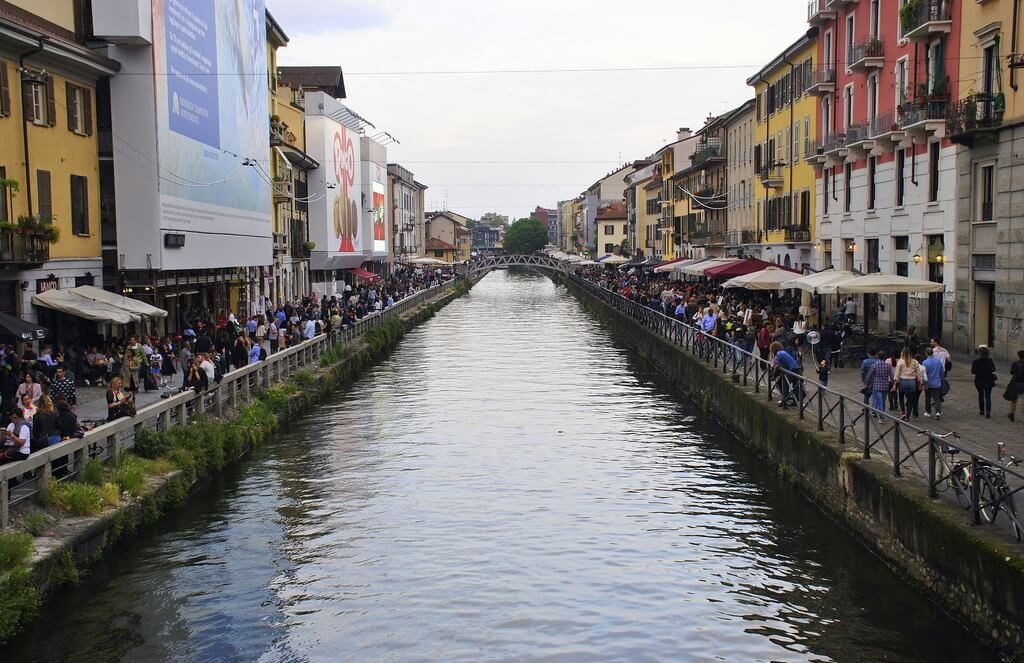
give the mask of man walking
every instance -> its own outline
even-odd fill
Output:
[[[941,397],[942,385],[945,375],[945,364],[935,354],[933,348],[926,348],[926,358],[922,363],[925,373],[925,417],[930,417],[933,403],[935,407],[935,419],[941,419],[942,401]]]

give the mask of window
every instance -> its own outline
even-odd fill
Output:
[[[871,126],[870,129],[873,133],[875,131],[874,122],[877,115],[878,87],[878,75],[874,73],[868,76],[866,84],[867,100],[867,117]]]
[[[792,146],[792,133],[791,129],[788,125],[785,129],[785,135],[784,150],[789,150]],[[790,155],[784,152],[781,161],[784,163],[791,163],[792,161],[789,157]]]
[[[615,231],[615,229],[614,225],[610,224],[606,224],[604,227],[604,234],[607,235],[613,235]]]
[[[31,114],[32,122],[38,125],[46,125],[45,89],[44,86],[36,84],[29,84],[31,91]]]
[[[87,178],[82,176],[72,175],[70,179],[71,189],[71,216],[72,232],[77,235],[89,235],[89,228],[88,189],[88,182]]]
[[[800,192],[800,216],[801,226],[804,228],[809,228],[813,219],[811,215],[811,192],[806,189]]]
[[[798,120],[793,127],[793,136],[792,151],[793,157],[792,161],[795,163],[800,160],[800,124]]]
[[[92,106],[91,91],[85,88],[66,83],[67,117],[68,129],[77,134],[87,136],[92,134]]]
[[[896,196],[895,203],[896,207],[901,207],[904,205],[905,187],[905,149],[897,149],[895,152],[894,163],[895,161],[895,184]]]
[[[982,86],[982,92],[988,94],[992,94],[996,91],[997,85],[996,79],[999,69],[995,44],[987,45],[983,50],[982,59],[982,78],[981,82]]]
[[[823,97],[821,103],[822,112],[821,133],[822,136],[828,136],[832,131],[831,97]]]
[[[846,52],[846,67],[854,60],[854,56],[853,52],[854,48],[854,23],[855,15],[851,13],[846,16],[845,36]]]
[[[613,253],[614,249],[614,244],[612,243],[605,243],[604,248],[604,253],[609,254]]]
[[[899,251],[904,251],[909,250],[909,236],[893,236],[894,246],[894,250]]]
[[[829,191],[830,169],[824,169],[822,178],[823,196],[823,214],[826,215],[829,213],[829,203],[830,195]]]
[[[9,194],[6,186],[0,186],[0,223],[9,221],[10,217],[9,202]],[[0,180],[6,179],[6,168],[0,165]]]
[[[907,73],[908,61],[905,56],[897,61],[895,69],[895,101],[897,109],[907,102],[908,92],[908,82]]]
[[[874,156],[869,156],[867,162],[867,210],[875,210],[876,186],[876,172],[877,158]]]
[[[807,143],[805,152],[809,158],[813,149],[811,130],[810,123],[810,117],[805,115],[804,124],[804,134],[806,143]]]
[[[854,93],[852,85],[848,85],[844,90],[844,129],[848,129],[853,123],[854,112],[853,105],[853,101]]]
[[[831,240],[825,240],[821,242],[822,262],[822,269],[829,269],[833,267],[832,242]]]
[[[52,218],[52,202],[51,179],[49,171],[37,170],[37,209],[39,220],[45,222],[49,222]]]
[[[929,202],[935,202],[938,200],[939,184],[939,169],[940,143],[936,141],[929,144],[929,165],[928,169],[929,181]]]
[[[870,36],[874,38],[880,38],[880,15],[879,6],[880,0],[871,0],[870,7],[870,19],[869,24]]]
[[[847,163],[844,166],[844,212],[849,213],[851,210],[852,194],[852,176],[853,164]]]
[[[11,112],[10,99],[10,87],[9,82],[8,67],[6,61],[0,60],[0,117],[10,116]]]
[[[989,221],[993,220],[994,183],[994,165],[988,164],[980,167],[980,180],[979,184],[980,202],[980,207],[978,219],[981,221]]]

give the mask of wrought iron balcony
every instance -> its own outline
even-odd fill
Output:
[[[809,228],[797,226],[786,226],[784,229],[784,242],[811,242],[811,232]]]
[[[946,121],[947,133],[954,142],[970,146],[979,135],[996,132],[1002,124],[1005,103],[1002,96],[989,93],[976,93],[950,105]]]
[[[819,65],[811,69],[809,80],[805,82],[807,90],[810,94],[821,96],[834,93],[836,89],[836,71],[834,67],[830,65]]]
[[[828,7],[826,0],[811,0],[808,4],[808,22],[812,25],[820,26],[836,18],[836,11]]]
[[[722,190],[717,190],[710,187],[706,187],[695,193],[693,197],[693,202],[698,209],[711,210],[723,210],[727,208],[728,202],[727,193]]]
[[[741,242],[744,244],[750,244],[761,243],[762,239],[762,233],[757,230],[748,230],[741,230]]]
[[[783,186],[784,182],[784,175],[782,166],[778,165],[771,165],[761,168],[757,174],[763,186],[773,188],[778,188]]]
[[[926,41],[937,35],[950,33],[952,29],[951,0],[910,0],[900,8],[900,16],[901,36],[912,41]]]
[[[275,177],[273,180],[273,196],[275,202],[286,202],[291,201],[294,197],[294,184],[292,179],[287,177]]]
[[[39,265],[49,260],[49,254],[50,242],[42,230],[16,227],[0,227],[0,265],[7,266],[24,266]]]
[[[839,150],[846,146],[846,132],[834,132],[825,135],[819,140],[818,149],[822,154],[826,155]]]
[[[711,138],[700,143],[697,150],[691,155],[692,165],[696,167],[711,161],[720,161],[725,159],[725,150],[720,139],[716,138]]]
[[[848,68],[853,71],[865,71],[879,69],[885,66],[883,40],[877,36],[863,38],[851,47],[848,54]]]
[[[934,133],[945,126],[948,111],[950,104],[948,98],[937,98],[933,97],[907,102],[900,107],[899,122],[902,129],[912,133]]]

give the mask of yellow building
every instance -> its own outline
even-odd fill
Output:
[[[427,215],[425,227],[425,256],[438,259],[450,263],[461,263],[470,259],[472,248],[472,239],[470,229],[463,223],[462,219],[470,220],[466,217],[452,212],[436,212]]]
[[[0,20],[0,210],[0,264],[5,268],[0,284],[0,311],[43,322],[61,341],[88,334],[92,325],[77,328],[79,319],[34,307],[31,302],[33,295],[53,289],[68,289],[80,285],[102,285],[100,172],[96,100],[97,82],[116,74],[119,65],[85,47],[80,18],[75,9],[82,3],[12,0],[16,11],[4,12]]]
[[[1014,0],[990,0],[984,3],[964,2],[960,4],[959,49],[959,99],[953,101],[945,134],[958,145],[956,166],[957,180],[955,275],[955,298],[952,332],[946,331],[946,344],[960,351],[973,351],[980,345],[987,345],[997,359],[1013,360],[1022,346],[1020,302],[1024,300],[1024,239],[1019,230],[1019,218],[1013,207],[1024,190],[1016,165],[1019,161],[1018,130],[1024,116],[1024,59],[1014,51],[1019,8]]]
[[[815,229],[815,169],[807,159],[816,131],[817,99],[807,92],[817,60],[817,28],[813,28],[746,82],[755,90],[754,203],[756,243],[747,248],[755,257],[796,268],[813,265]]]
[[[561,226],[560,241],[561,239],[560,249],[567,253],[575,253],[575,233],[573,211],[574,200],[568,200],[558,202],[559,210],[559,215]]]

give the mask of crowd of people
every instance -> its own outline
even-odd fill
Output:
[[[401,267],[386,277],[358,286],[347,285],[341,293],[329,297],[312,294],[297,301],[265,307],[265,312],[241,317],[224,309],[213,319],[188,315],[175,333],[130,335],[125,338],[94,339],[86,343],[42,346],[37,353],[32,344],[0,346],[0,396],[7,425],[0,435],[0,463],[18,460],[61,440],[84,435],[87,427],[99,422],[77,420],[78,388],[105,387],[107,421],[136,414],[135,397],[139,391],[160,391],[163,398],[184,390],[204,391],[216,385],[227,372],[265,360],[267,356],[335,330],[344,330],[364,318],[381,313],[406,297],[455,277],[453,270]]]
[[[812,373],[819,383],[827,387],[831,373],[848,362],[842,347],[853,336],[857,313],[856,300],[851,297],[841,299],[832,315],[826,317],[812,304],[802,306],[798,296],[772,291],[753,291],[737,288],[725,289],[706,279],[682,281],[665,274],[635,268],[623,271],[600,265],[577,268],[578,275],[634,301],[694,327],[742,351],[753,353],[782,370],[776,372],[780,407],[796,403],[803,395],[804,373]],[[939,338],[921,339],[913,327],[907,329],[894,350],[867,345],[860,361],[860,381],[864,402],[879,412],[896,411],[905,422],[922,417],[942,418],[942,403],[951,388],[947,376],[954,369],[950,354]],[[970,368],[978,398],[979,416],[990,418],[992,413],[992,392],[998,380],[998,372],[988,347],[980,346]],[[1024,349],[1010,368],[1003,397],[1009,404],[1007,419],[1015,422],[1015,409],[1024,391]],[[816,343],[807,343],[811,332]],[[923,394],[924,408],[919,407]]]

